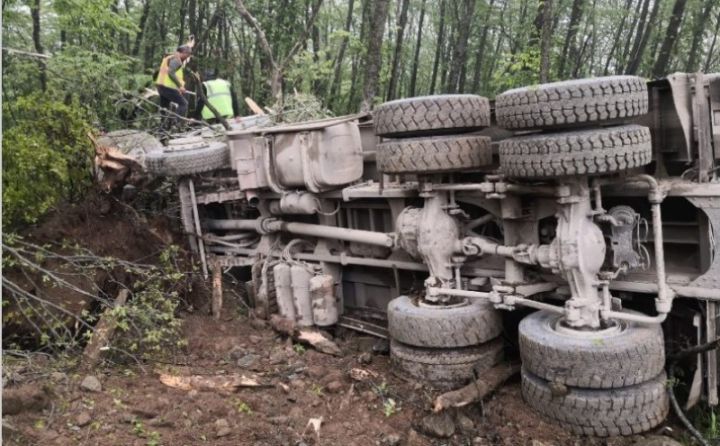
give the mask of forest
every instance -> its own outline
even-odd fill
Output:
[[[194,35],[197,45],[188,67],[201,77],[211,74],[230,80],[244,115],[250,114],[241,99],[248,96],[264,106],[273,106],[284,93],[298,92],[313,98],[324,111],[338,115],[371,109],[374,104],[402,97],[447,93],[477,93],[491,98],[509,88],[558,80],[625,73],[655,78],[677,71],[715,71],[720,67],[720,4],[713,0],[345,0],[55,0],[9,0],[2,3],[3,20],[2,87],[5,151],[3,200],[7,225],[33,221],[58,199],[74,199],[87,181],[87,133],[88,129],[150,128],[157,109],[137,99],[152,83],[162,57]],[[62,138],[48,139],[48,117],[62,115],[70,125],[62,129]],[[33,166],[35,182],[22,181],[30,171],[20,166]]]
[[[717,38],[720,27],[720,4],[712,0],[384,0],[209,0],[92,0],[22,1],[3,1],[3,99],[10,104],[35,91],[56,92],[49,97],[74,97],[107,128],[121,127],[114,102],[124,93],[148,85],[162,57],[193,34],[198,41],[190,67],[198,73],[212,72],[231,81],[238,96],[249,96],[269,106],[271,94],[293,91],[313,94],[335,114],[356,112],[363,101],[377,102],[416,95],[447,93],[475,93],[490,97],[515,86],[566,79],[617,74],[635,74],[654,79],[676,71],[714,71],[720,66]],[[3,122],[10,128],[12,119]]]
[[[218,76],[231,82],[237,116],[253,115],[252,99],[280,122],[294,111],[296,120],[371,112],[388,100],[418,96],[463,93],[493,98],[510,89],[564,80],[627,74],[653,80],[675,72],[720,72],[720,0],[6,0],[2,2],[2,206],[3,438],[26,444],[339,444],[426,445],[429,437],[464,439],[464,444],[525,444],[539,446],[580,444],[576,437],[526,410],[516,379],[491,397],[483,407],[472,406],[428,427],[429,393],[394,374],[388,347],[358,337],[336,338],[344,354],[317,350],[253,314],[251,298],[256,271],[242,280],[224,271],[212,277],[227,288],[223,318],[206,308],[218,289],[187,244],[189,232],[181,232],[182,206],[178,185],[166,178],[140,175],[117,188],[102,189],[98,171],[99,139],[111,131],[138,129],[164,139],[154,80],[164,57],[191,40],[195,45],[185,71],[192,124],[207,130],[195,106],[203,80]],[[706,438],[720,438],[716,409],[701,405],[687,414]],[[631,441],[584,439],[582,444],[629,446]],[[673,436],[694,445],[684,429]],[[687,376],[668,381],[671,390]]]

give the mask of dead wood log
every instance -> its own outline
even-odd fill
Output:
[[[83,365],[88,368],[93,368],[99,361],[103,349],[107,347],[117,326],[116,319],[113,314],[113,309],[125,304],[130,292],[126,289],[122,289],[116,298],[113,307],[109,307],[104,311],[97,324],[94,332],[83,352]]]
[[[106,193],[121,187],[133,177],[140,178],[144,176],[142,172],[142,165],[134,158],[124,153],[116,147],[108,146],[100,143],[91,132],[87,134],[93,144],[95,149],[95,154],[94,163],[96,171],[101,171],[100,184],[101,187]],[[132,182],[140,182],[138,181],[129,181]]]
[[[308,344],[320,352],[340,357],[342,353],[339,347],[322,332],[316,328],[310,327],[297,327],[294,321],[282,317],[274,313],[270,319],[271,326],[278,332],[285,334],[298,341]]]
[[[486,396],[497,388],[513,375],[519,372],[520,368],[520,364],[501,363],[488,370],[483,372],[481,377],[464,387],[439,395],[434,402],[433,412],[439,412],[448,408],[455,407],[462,407],[481,400]]]
[[[224,393],[230,393],[234,392],[241,387],[272,387],[268,384],[263,384],[258,376],[252,374],[250,375],[240,374],[207,376],[198,375],[186,376],[180,376],[165,374],[160,374],[159,380],[166,386],[183,390],[203,390],[216,391]]]
[[[266,115],[265,111],[251,98],[249,97],[245,97],[245,101],[247,105],[250,109],[255,115]]]
[[[220,319],[223,302],[222,270],[220,266],[216,264],[212,270],[212,300],[211,305],[213,318],[216,320]]]

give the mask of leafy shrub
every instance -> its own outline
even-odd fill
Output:
[[[36,94],[27,96],[4,104],[3,166],[2,193],[3,214],[6,226],[12,228],[24,223],[33,223],[61,199],[72,201],[80,197],[91,182],[91,144],[86,134],[90,129],[85,112],[76,104],[64,104]]]

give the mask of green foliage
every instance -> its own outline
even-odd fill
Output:
[[[513,55],[504,55],[500,62],[499,70],[495,74],[493,78],[493,86],[499,91],[501,91],[520,86],[525,86],[537,84],[539,80],[540,60],[540,54],[538,49],[531,47],[520,53]]]
[[[333,71],[333,62],[324,50],[315,55],[310,51],[305,51],[296,55],[285,76],[288,87],[293,88],[298,91],[312,91],[316,84],[330,84]]]
[[[112,53],[106,54],[88,50],[78,47],[69,47],[48,61],[48,88],[52,91],[62,91],[68,97],[85,107],[88,113],[92,115],[98,126],[113,129],[127,125],[118,121],[118,112],[117,101],[122,98],[123,91],[137,91],[152,81],[151,76],[144,74],[136,74],[132,72],[133,59]]]
[[[252,410],[249,405],[245,402],[239,399],[236,398],[232,400],[232,403],[234,407],[238,413],[247,414],[249,415],[252,414]]]
[[[3,108],[4,127],[3,144],[3,188],[2,201],[6,228],[15,228],[24,223],[33,223],[60,200],[74,200],[81,196],[91,181],[91,144],[86,134],[90,129],[86,114],[75,102],[69,105],[49,99],[39,93],[16,99],[11,103],[5,102]]]
[[[59,29],[71,30],[68,36],[73,43],[81,44],[87,48],[92,48],[99,51],[105,51],[114,48],[118,33],[126,33],[137,32],[138,28],[131,18],[112,9],[117,3],[113,0],[56,0],[51,3],[57,15]]]
[[[273,108],[274,112],[271,116],[271,122],[276,123],[292,123],[332,117],[332,113],[324,107],[319,99],[313,95],[309,94],[295,93],[295,94],[286,96],[283,100],[283,104],[275,104]]]
[[[35,330],[40,346],[50,350],[72,349],[82,345],[82,339],[78,333],[84,333],[87,340],[93,336],[92,327],[102,313],[117,325],[116,332],[109,345],[110,357],[118,361],[162,356],[187,345],[180,333],[181,320],[175,315],[180,293],[188,291],[191,279],[180,270],[179,247],[172,245],[160,254],[159,266],[130,263],[110,257],[98,257],[86,250],[66,245],[53,250],[24,242],[22,238],[8,237],[3,242],[3,268],[12,272],[3,283],[3,326],[27,324]],[[99,272],[109,277],[124,276],[131,284],[128,290],[130,294],[125,304],[113,306],[109,312],[104,312],[117,293],[114,289],[111,297],[101,289],[81,289],[66,280],[68,276],[94,278]],[[47,294],[55,289],[65,290],[76,294],[81,293],[91,299],[96,294],[101,305],[93,313],[87,309],[78,314],[66,311]],[[25,278],[43,277],[42,284],[31,293],[23,291],[14,281],[20,271]],[[9,330],[4,340],[6,344],[14,340],[10,337],[13,330]]]
[[[180,337],[181,320],[176,317],[175,312],[179,303],[178,292],[183,285],[182,281],[184,274],[176,269],[175,259],[179,251],[176,246],[172,245],[162,253],[160,266],[140,270],[129,267],[129,272],[135,273],[138,278],[135,282],[132,298],[127,304],[113,308],[112,313],[116,320],[118,329],[122,334],[116,338],[117,351],[146,356],[160,355],[170,349],[186,346],[186,341]]]

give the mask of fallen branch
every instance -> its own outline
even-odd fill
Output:
[[[442,394],[435,399],[433,410],[436,413],[451,407],[462,407],[481,400],[486,396],[497,388],[510,377],[520,371],[520,364],[501,363],[488,370],[483,372],[481,377],[464,387]]]
[[[245,97],[245,101],[247,105],[250,109],[255,115],[266,115],[265,111],[251,98],[249,97]]]
[[[85,367],[90,368],[96,366],[100,358],[101,352],[106,349],[112,337],[116,327],[116,320],[113,314],[113,308],[124,305],[129,295],[128,289],[122,289],[118,294],[113,307],[108,307],[105,311],[96,325],[95,330],[90,340],[83,351],[83,362]]]
[[[668,359],[675,362],[681,359],[698,354],[704,353],[711,350],[717,349],[720,345],[720,338],[716,339],[716,340],[689,348],[676,353],[668,357]]]
[[[674,393],[673,385],[667,387],[668,395],[670,399],[672,408],[685,427],[696,440],[698,440],[699,444],[703,446],[710,446],[710,444],[705,440],[703,436],[692,424],[682,410]],[[675,362],[673,361],[669,367],[669,371],[668,382],[674,382],[674,374]]]
[[[248,376],[236,374],[230,375],[204,376],[200,375],[186,376],[179,376],[164,374],[160,374],[159,380],[166,386],[183,390],[208,390],[229,393],[235,392],[239,387],[272,387],[268,384],[262,384],[257,376],[253,375]]]

